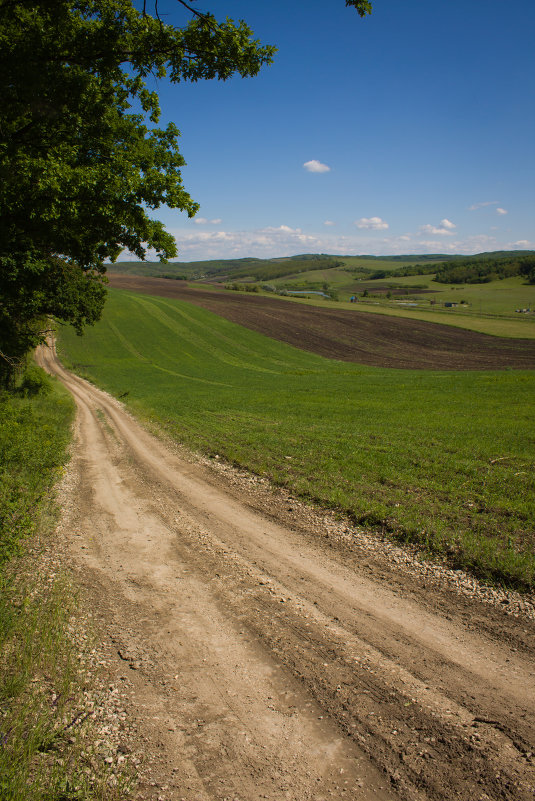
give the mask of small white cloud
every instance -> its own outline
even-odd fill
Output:
[[[421,226],[421,230],[423,233],[437,235],[451,235],[454,233],[450,228],[443,225],[439,226],[435,226],[428,224]],[[456,227],[450,223],[450,226]],[[444,222],[449,222],[448,220]]]
[[[381,219],[380,217],[375,217],[367,218],[363,217],[356,221],[355,220],[355,224],[359,229],[378,230],[383,230],[389,228],[389,224]]]
[[[353,229],[354,234],[342,235],[327,227],[322,234],[312,234],[286,224],[249,230],[222,230],[209,225],[199,227],[189,224],[170,231],[176,238],[180,254],[179,261],[245,257],[249,256],[276,257],[307,253],[354,254],[364,253],[377,254],[437,253],[452,254],[467,254],[501,250],[526,250],[535,248],[535,242],[524,239],[513,241],[498,239],[490,232],[461,238],[457,235],[439,235],[425,234],[421,228],[417,233],[405,230],[402,235],[389,235],[389,231]],[[149,258],[154,261],[157,255],[150,253]],[[437,223],[444,232],[448,230]],[[337,226],[338,231],[341,226],[341,221]]]
[[[445,219],[441,220],[441,226],[446,229],[451,230],[456,228],[456,225],[452,222],[445,218]]]
[[[221,218],[216,218],[208,220],[207,218],[201,217],[195,217],[193,221],[195,224],[200,225],[205,225],[209,224],[213,225],[217,225],[221,224],[222,220]]]
[[[196,235],[199,241],[208,242],[218,241],[223,242],[232,240],[232,234],[228,233],[224,231],[212,232],[204,232],[204,231]]]
[[[509,212],[508,211],[500,207],[499,206],[496,210],[496,212],[500,215],[505,215]]]
[[[309,172],[316,173],[324,173],[330,171],[330,167],[327,165],[315,159],[308,161],[303,164],[304,169]]]
[[[468,208],[472,211],[481,208],[493,205],[497,205],[500,201],[485,201],[483,202],[475,203]]]
[[[293,229],[289,226],[283,224],[277,227],[268,227],[264,229],[260,229],[269,232],[279,232],[295,234],[300,234],[302,229],[296,228],[298,229]]]
[[[323,224],[326,226],[334,226],[336,223],[333,221],[329,220],[325,220]]]

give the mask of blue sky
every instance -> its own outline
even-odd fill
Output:
[[[183,171],[185,186],[202,207],[193,221],[180,211],[162,208],[154,213],[177,239],[181,260],[252,256],[265,257],[317,252],[338,254],[463,253],[535,247],[535,5],[532,0],[404,0],[375,0],[373,16],[362,19],[341,0],[308,0],[304,2],[225,0],[196,0],[198,10],[210,10],[219,18],[245,19],[262,42],[279,47],[274,63],[255,78],[181,85],[149,81],[161,96],[162,122],[173,120],[181,131],[181,150],[188,164]],[[159,1],[167,21],[180,25],[189,17],[174,0]]]

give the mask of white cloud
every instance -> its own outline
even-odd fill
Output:
[[[494,205],[498,205],[499,201],[484,201],[482,202],[476,203],[470,206],[469,209],[470,211],[476,210],[480,208],[489,206]]]
[[[330,171],[330,167],[327,165],[315,159],[303,163],[303,168],[309,172],[316,173],[322,173]]]
[[[219,231],[215,232],[201,232],[198,234],[193,234],[190,238],[186,235],[182,235],[181,239],[183,239],[200,242],[223,242],[232,240],[232,234],[224,231]]]
[[[374,242],[372,247],[368,252],[363,248],[358,249],[357,253],[369,252],[378,255],[420,254],[431,253],[472,254],[499,249],[513,249],[512,243],[507,248],[505,243],[497,241],[495,237],[485,234],[469,236],[463,239],[458,238],[454,239],[443,238],[443,233],[439,238],[424,237],[421,229],[417,234],[406,233],[399,236],[385,237],[380,243]]]
[[[373,229],[353,229],[354,233],[345,235],[321,226],[320,232],[311,232],[285,224],[248,230],[221,230],[191,226],[169,230],[176,238],[179,254],[178,261],[224,258],[239,258],[251,256],[262,258],[289,256],[301,253],[326,253],[343,255],[368,253],[378,255],[420,254],[429,253],[460,254],[472,254],[496,250],[530,249],[535,247],[535,243],[527,240],[507,241],[488,234],[476,234],[464,237],[456,235],[434,235],[429,231],[405,232],[401,235],[389,236],[387,231],[378,232]],[[156,256],[152,252],[148,254],[149,260],[155,260]],[[128,258],[125,252],[121,258]]]
[[[500,215],[505,215],[508,213],[507,210],[504,209],[500,207],[498,207],[497,209],[496,207],[496,212]]]
[[[195,224],[200,225],[207,225],[205,224],[217,225],[221,224],[222,220],[221,218],[216,218],[209,220],[207,218],[201,217],[195,217],[193,221]]]
[[[304,233],[301,229],[283,225],[246,231],[220,231],[177,229],[171,232],[176,238],[179,254],[178,260],[182,261],[212,258],[226,258],[255,256],[267,258],[277,256],[293,255],[305,252],[326,252],[325,244],[320,237]]]
[[[419,244],[420,247],[423,248],[423,252],[431,253],[436,252],[444,252],[447,250],[454,252],[455,250],[453,244],[449,243],[445,244],[443,241],[435,240],[422,240]]]
[[[269,227],[260,230],[267,232],[280,232],[296,234],[301,234],[301,229],[297,228],[298,229],[293,229],[289,226],[282,224],[277,227]]]
[[[441,223],[440,223],[442,227],[450,230],[456,228],[456,225],[452,222],[445,218],[446,219],[441,220]]]
[[[446,220],[441,222],[441,226],[435,226],[428,224],[421,226],[421,231],[426,234],[439,235],[443,236],[446,235],[453,235],[453,230],[452,232],[451,227],[455,227],[453,224]],[[443,224],[448,222],[448,225]]]
[[[359,229],[378,230],[383,230],[389,228],[389,224],[381,219],[380,217],[375,217],[367,218],[363,217],[356,221],[355,220],[355,224]]]
[[[325,220],[323,224],[325,226],[334,226],[336,223],[333,221],[329,220]]]

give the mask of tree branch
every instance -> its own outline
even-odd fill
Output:
[[[206,24],[214,30],[217,30],[219,26],[214,26],[212,20],[206,15],[198,11],[183,0],[177,0],[177,2],[183,6],[200,19]]]

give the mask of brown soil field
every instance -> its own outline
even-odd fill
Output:
[[[183,282],[157,278],[109,274],[110,287],[183,300],[208,310],[230,321],[290,345],[329,358],[372,366],[408,369],[472,370],[505,369],[535,369],[535,340],[500,338],[445,325],[358,311],[316,307],[259,295],[191,288]]]

